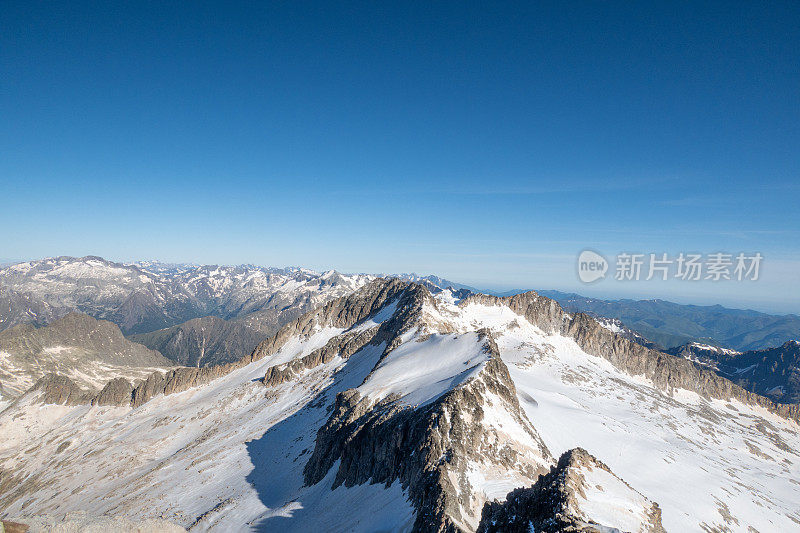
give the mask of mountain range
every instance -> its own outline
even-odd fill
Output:
[[[153,529],[178,527],[201,531],[660,531],[791,531],[800,525],[796,503],[800,498],[800,405],[776,403],[686,359],[643,346],[588,315],[567,312],[553,300],[531,292],[508,297],[429,290],[425,285],[394,279],[374,279],[345,295],[333,298],[289,322],[242,359],[220,365],[177,368],[155,372],[137,383],[117,378],[92,395],[65,376],[47,375],[0,413],[0,518],[34,525],[71,522],[102,524],[119,519],[134,528],[147,521]]]
[[[83,258],[60,257],[15,264],[0,269],[0,286],[10,290],[15,302],[13,318],[1,323],[6,327],[24,320],[25,314],[39,316],[39,322],[45,322],[49,316],[46,310],[55,315],[73,310],[116,323],[125,334],[143,333],[173,326],[195,318],[213,316],[228,319],[261,312],[261,323],[281,322],[280,315],[285,309],[308,310],[330,298],[350,292],[375,277],[366,275],[343,275],[333,271],[319,273],[299,268],[276,269],[251,266],[166,265],[150,262],[131,264],[114,263],[92,255]],[[19,295],[25,295],[21,303]]]

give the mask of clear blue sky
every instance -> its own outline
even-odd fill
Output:
[[[154,2],[42,3],[5,1],[0,14],[0,260],[95,254],[118,260],[153,259],[215,263],[291,264],[348,271],[432,273],[482,287],[557,288],[601,295],[636,296],[800,312],[800,6],[799,2],[572,3],[355,3],[339,6],[310,3]],[[762,280],[748,284],[578,284],[574,257],[586,246],[603,252],[760,251],[765,255]]]

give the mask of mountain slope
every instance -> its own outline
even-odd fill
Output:
[[[205,366],[216,365],[235,361],[250,353],[268,335],[264,334],[240,321],[229,321],[216,317],[204,317],[191,320],[179,325],[157,331],[129,336],[129,339],[158,351],[171,360],[183,366]]]
[[[225,530],[470,531],[479,528],[493,500],[532,486],[556,465],[554,457],[581,446],[598,459],[589,470],[576,463],[573,469],[590,482],[579,505],[571,509],[573,518],[623,529],[659,504],[665,530],[790,530],[798,525],[800,450],[797,409],[775,405],[681,359],[634,344],[584,315],[568,315],[550,300],[531,293],[504,299],[476,294],[459,301],[395,280],[376,280],[348,297],[338,298],[288,324],[243,360],[220,367],[183,369],[150,378],[111,406],[43,404],[48,388],[31,391],[0,414],[1,518],[18,519],[83,510],[136,520],[163,516],[187,528]],[[629,514],[608,514],[596,504],[608,496]],[[658,530],[654,513],[646,521]]]
[[[0,332],[0,387],[5,397],[15,397],[22,393],[48,372],[69,376],[83,389],[98,389],[103,387],[107,381],[117,377],[132,379],[145,378],[157,369],[170,367],[175,365],[159,353],[126,339],[116,325],[106,321],[100,321],[79,313],[70,313],[47,326],[37,328],[29,324],[19,325]]]
[[[626,326],[653,342],[667,348],[675,347],[690,342],[708,343],[741,351],[771,348],[800,337],[800,318],[796,315],[772,315],[750,310],[729,309],[718,305],[709,306],[684,305],[662,300],[602,300],[556,291],[539,291],[543,295],[555,299],[569,312],[583,312],[598,316],[618,319]]]

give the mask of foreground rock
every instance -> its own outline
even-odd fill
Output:
[[[531,487],[518,489],[509,493],[505,502],[486,503],[478,532],[483,533],[526,533],[533,531],[544,533],[569,532],[606,533],[613,531],[663,533],[660,507],[642,495],[616,476],[607,466],[581,448],[577,448],[564,453],[548,474],[543,476]]]

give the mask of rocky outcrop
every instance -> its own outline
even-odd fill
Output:
[[[473,303],[492,306],[501,305],[507,306],[516,313],[524,317],[530,322],[548,334],[559,333],[569,317],[555,301],[539,295],[532,291],[511,296],[501,297],[483,294],[475,294],[467,297],[459,303],[459,307],[465,307]]]
[[[331,362],[337,356],[346,359],[369,343],[374,343],[379,327],[374,327],[361,332],[348,333],[334,337],[323,347],[313,351],[306,356],[294,359],[286,363],[269,367],[266,372],[263,383],[267,386],[275,386],[293,379],[303,371]]]
[[[91,402],[91,394],[80,388],[71,380],[65,376],[54,374],[48,374],[38,380],[32,388],[32,391],[40,393],[39,400],[45,404],[72,405],[79,405]]]
[[[349,328],[378,312],[388,305],[395,304],[395,312],[379,325],[362,331],[346,332],[333,338],[324,346],[303,357],[297,358],[287,363],[268,368],[264,380],[265,385],[276,385],[290,380],[303,371],[330,362],[336,355],[346,359],[368,344],[377,345],[385,343],[384,356],[396,347],[400,340],[400,336],[414,325],[420,313],[423,301],[430,298],[429,293],[417,285],[406,284],[391,279],[386,287],[381,283],[373,283],[378,290],[368,290],[366,295],[356,295],[346,300],[344,308],[332,304],[329,309],[323,309],[319,316],[314,317],[314,322],[302,325],[303,332],[311,325],[332,325],[336,327]],[[273,351],[278,344],[270,344],[269,349]],[[353,313],[353,308],[359,312]],[[322,323],[316,321],[321,319]]]
[[[431,403],[417,408],[403,405],[393,395],[376,402],[353,388],[339,394],[329,420],[318,432],[314,451],[304,470],[306,485],[318,483],[339,460],[334,486],[351,486],[370,482],[390,485],[396,480],[400,480],[416,510],[415,531],[472,531],[477,525],[485,497],[469,483],[468,472],[472,465],[481,464],[493,471],[500,471],[526,479],[535,480],[553,460],[550,453],[520,408],[513,383],[503,362],[496,356],[489,360],[478,376],[451,390]],[[490,395],[501,400],[501,408],[523,428],[528,441],[524,447],[501,439],[488,417],[486,399]],[[486,339],[484,350],[492,351],[497,349]]]
[[[117,378],[108,382],[98,395],[92,399],[92,405],[105,406],[120,406],[129,404],[132,401],[133,387],[129,381],[123,378]]]
[[[478,532],[483,533],[526,533],[533,531],[544,533],[568,532],[595,533],[607,533],[611,531],[629,531],[663,533],[660,508],[614,475],[608,467],[580,447],[564,453],[548,474],[542,476],[532,487],[513,490],[503,502],[493,502],[485,504]],[[605,508],[597,512],[598,502],[593,505],[586,500],[587,495],[598,492],[610,495],[609,501],[600,503]],[[597,470],[609,474],[600,476],[593,475]],[[627,526],[633,525],[639,526],[634,529]],[[618,509],[612,508],[616,504]]]

